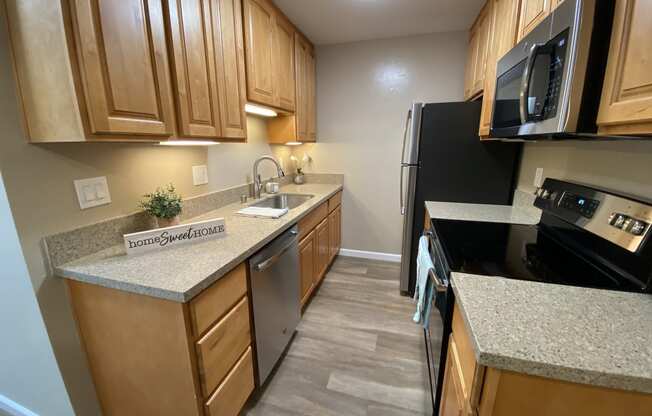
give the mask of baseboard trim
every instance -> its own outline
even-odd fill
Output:
[[[340,256],[347,257],[361,258],[368,259],[385,261],[397,263],[401,263],[401,255],[399,254],[388,253],[368,251],[357,250],[347,249],[340,249],[339,254]]]
[[[0,394],[0,415],[3,412],[11,416],[38,416],[37,414],[21,405],[17,403],[3,395]]]

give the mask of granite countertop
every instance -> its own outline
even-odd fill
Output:
[[[430,218],[435,219],[467,221],[490,222],[529,225],[539,224],[541,216],[541,210],[533,206],[533,198],[521,190],[516,192],[514,200],[514,205],[499,205],[445,202],[437,201],[426,201],[425,206]]]
[[[472,340],[477,362],[484,366],[583,384],[647,393],[652,393],[652,301],[652,295],[583,288],[486,276],[452,273],[452,283],[456,298]]]
[[[236,212],[244,206],[240,203],[230,204],[190,220],[192,222],[224,217],[227,235],[223,238],[166,249],[160,251],[131,256],[127,256],[123,245],[115,246],[96,253],[56,267],[56,275],[75,280],[179,302],[187,302],[226,273],[252,255],[342,188],[342,184],[304,184],[283,186],[280,191],[286,193],[310,194],[315,196],[279,219],[254,218],[237,215]]]

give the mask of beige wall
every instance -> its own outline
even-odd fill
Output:
[[[400,254],[402,227],[402,218],[399,212],[399,167],[402,136],[406,114],[413,100],[429,102],[456,101],[462,100],[467,32],[456,32],[327,46],[317,48],[317,94],[318,144],[302,146],[295,151],[301,156],[305,150],[314,160],[308,171],[345,174],[343,222],[343,248]]]
[[[247,131],[248,139],[245,145],[237,143],[226,143],[210,147],[208,151],[209,183],[209,190],[219,190],[247,183],[252,181],[253,164],[256,158],[265,155],[272,155],[282,164],[284,168],[290,166],[289,161],[292,148],[284,145],[269,145],[267,139],[266,122],[264,118],[253,116],[247,116]],[[259,167],[259,172],[264,179],[277,176],[277,170],[271,162],[262,162]]]
[[[135,211],[141,194],[172,181],[184,197],[207,192],[208,186],[193,187],[191,165],[207,164],[206,148],[166,148],[152,145],[85,143],[77,144],[31,145],[27,143],[21,124],[9,52],[5,20],[0,15],[0,127],[0,167],[31,279],[55,353],[70,395],[78,414],[93,415],[98,413],[97,402],[76,334],[62,279],[47,277],[41,247],[41,237]],[[78,205],[72,180],[95,176],[107,176],[112,200],[112,204],[81,211]],[[0,377],[12,377],[11,373],[0,371]],[[3,333],[3,342],[12,338],[10,334]],[[40,377],[39,372],[29,372],[34,377]]]
[[[533,182],[536,168],[540,167],[544,169],[544,177],[549,177],[572,180],[587,184],[611,189],[630,194],[652,199],[652,142],[619,141],[599,142],[550,142],[530,143],[525,145],[518,184],[520,188],[530,191],[534,190]]]

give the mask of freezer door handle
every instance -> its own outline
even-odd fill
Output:
[[[407,142],[409,128],[412,117],[412,109],[410,109],[407,114],[404,130],[401,158],[401,164],[405,164],[405,154]]]

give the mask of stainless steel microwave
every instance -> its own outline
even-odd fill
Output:
[[[590,138],[597,134],[596,122],[609,47],[614,5],[614,0],[565,0],[498,62],[495,98],[490,134],[493,138],[530,140],[543,139]]]

